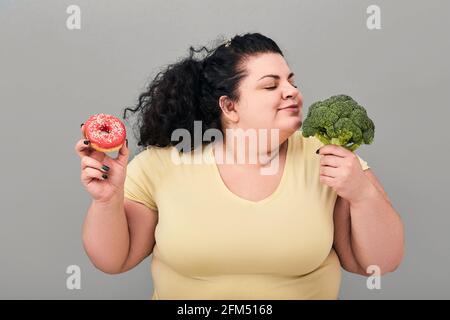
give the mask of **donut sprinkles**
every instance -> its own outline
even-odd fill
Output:
[[[90,141],[91,147],[99,151],[106,152],[112,152],[120,149],[125,141],[126,137],[126,129],[121,120],[111,115],[101,113],[92,116],[85,122],[85,137]]]

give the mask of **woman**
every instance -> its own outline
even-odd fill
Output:
[[[342,267],[347,271],[364,275],[369,266],[376,265],[382,274],[395,270],[403,258],[403,225],[380,184],[366,162],[350,151],[338,146],[325,146],[315,138],[305,138],[301,135],[302,97],[294,81],[294,76],[275,42],[259,33],[237,36],[208,53],[202,60],[194,60],[192,47],[190,57],[170,66],[156,77],[144,93],[140,94],[138,106],[131,111],[139,113],[140,145],[146,147],[128,165],[128,146],[123,146],[115,160],[89,148],[89,142],[79,141],[75,148],[82,159],[81,180],[93,199],[84,224],[83,241],[87,254],[95,266],[104,272],[115,274],[130,270],[153,252],[151,267],[154,286],[153,299],[334,299],[338,298]],[[173,142],[174,132],[181,129],[188,133],[191,149],[180,152],[179,140]],[[212,143],[206,137],[212,130],[224,134]],[[235,132],[245,132],[243,144],[234,144]],[[197,150],[201,150],[201,161],[189,161]],[[248,161],[251,154],[257,154],[256,161]],[[221,161],[224,154],[229,156],[228,161]],[[276,168],[263,174],[263,169]]]

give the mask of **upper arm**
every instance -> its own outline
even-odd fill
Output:
[[[333,246],[338,256],[342,266],[346,271],[367,276],[367,274],[357,261],[353,253],[351,241],[351,227],[350,204],[347,200],[338,196],[336,200],[333,214],[334,226],[334,237]],[[389,199],[381,184],[370,168],[364,171],[366,176],[371,182],[383,195],[387,200],[390,203]]]
[[[135,266],[152,253],[155,242],[155,230],[158,219],[158,212],[151,209],[141,203],[124,198],[124,207],[128,225],[130,240],[130,245],[127,260],[122,268],[121,272],[127,271]]]

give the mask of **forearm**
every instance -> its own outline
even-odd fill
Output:
[[[121,271],[121,269],[127,258],[129,250],[129,233],[127,221],[124,208],[124,198],[121,196],[113,199],[107,203],[100,203],[93,201],[87,213],[83,227],[83,244],[90,259],[96,267],[104,272],[113,274]]]
[[[382,274],[395,270],[403,258],[404,238],[403,224],[400,217],[389,202],[383,195],[372,183],[364,190],[365,196],[359,202],[350,202],[351,228],[351,243],[353,252],[359,264],[366,270],[368,266],[375,265],[380,268]]]

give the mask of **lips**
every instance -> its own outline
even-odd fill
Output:
[[[286,109],[291,110],[298,110],[299,108],[300,107],[296,104],[291,104],[291,105],[278,109],[280,110],[284,110]]]

